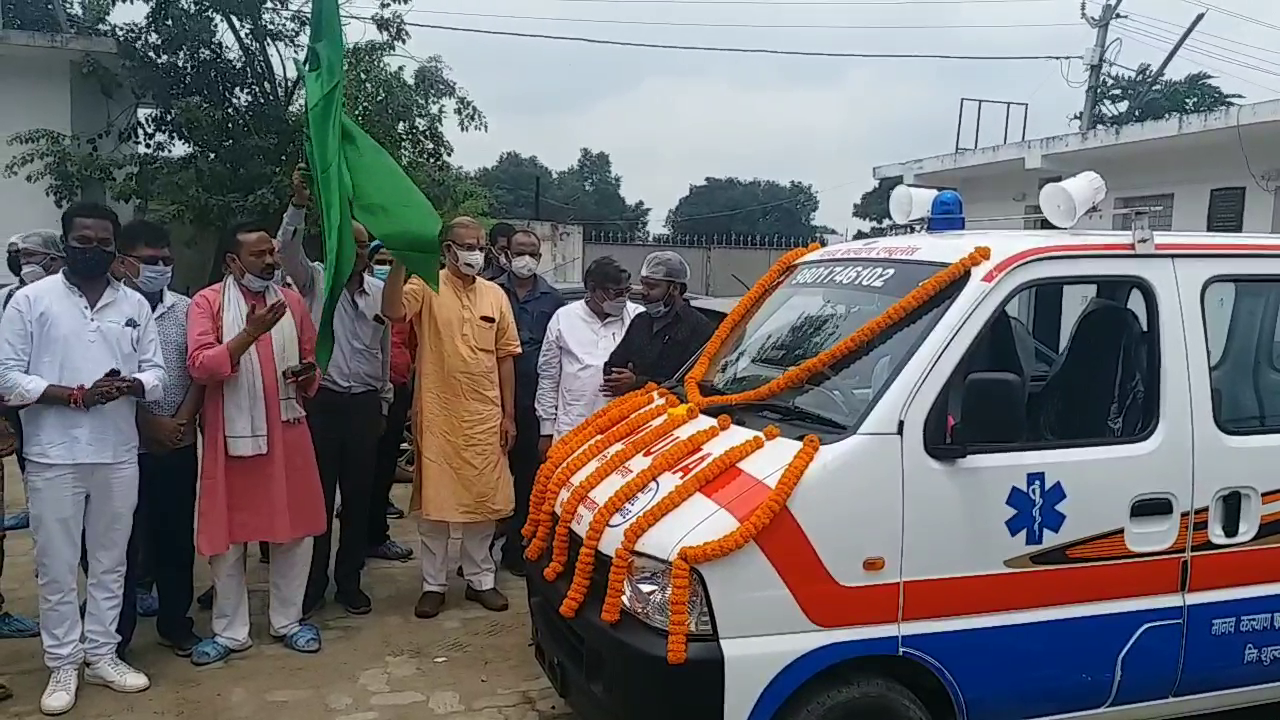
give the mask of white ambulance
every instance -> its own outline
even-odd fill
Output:
[[[706,445],[702,463],[772,424],[783,433],[662,519],[639,542],[616,625],[599,620],[609,558],[598,559],[591,591],[574,619],[557,613],[573,572],[547,583],[536,563],[527,575],[535,654],[552,683],[584,720],[1017,720],[1028,718],[1161,719],[1280,700],[1280,237],[1149,232],[1150,209],[1130,213],[1134,232],[965,230],[959,196],[906,189],[897,196],[898,210],[931,199],[930,231],[829,246],[803,258],[724,346],[705,378],[706,394],[738,392],[758,386],[848,336],[929,277],[981,245],[992,257],[864,350],[768,402],[727,407],[734,425]],[[809,433],[823,444],[784,511],[742,551],[695,568],[687,662],[668,665],[665,649],[671,562],[680,548],[721,538],[759,506]],[[1102,180],[1091,172],[1047,188],[1041,199],[1048,218],[1068,227],[1104,197]],[[598,549],[610,557],[628,523],[697,469],[695,461],[663,475],[609,522]],[[645,451],[594,490],[573,523],[573,558],[595,508],[654,457]],[[708,415],[686,425],[657,449],[714,423]]]

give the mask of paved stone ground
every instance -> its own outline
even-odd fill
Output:
[[[251,559],[250,590],[256,647],[220,665],[199,669],[156,644],[153,621],[143,619],[129,659],[150,674],[153,688],[136,696],[120,695],[102,687],[82,685],[77,706],[67,717],[100,720],[111,718],[187,718],[191,720],[415,720],[438,717],[444,720],[539,720],[571,717],[535,663],[529,643],[528,616],[522,581],[502,572],[499,583],[513,603],[508,613],[492,613],[464,600],[460,578],[450,592],[446,610],[434,620],[417,620],[411,612],[421,588],[417,563],[370,562],[363,585],[375,601],[372,615],[351,618],[332,603],[316,616],[323,633],[324,648],[318,655],[304,656],[287,650],[267,637],[267,567]],[[0,643],[0,675],[16,693],[14,698],[0,705],[0,718],[37,718],[39,696],[47,679],[38,639]],[[7,539],[3,589],[11,610],[31,616],[37,614],[29,533],[16,533]],[[8,492],[11,509],[22,494],[15,468],[10,465]],[[393,535],[405,542],[414,536],[410,523],[402,521],[393,524]],[[207,635],[209,613],[197,610],[197,629]],[[197,577],[202,589],[207,581],[207,565],[198,562]],[[397,500],[407,507],[407,486],[396,486]]]

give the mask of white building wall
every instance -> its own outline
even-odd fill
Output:
[[[26,148],[7,142],[17,133],[33,129],[47,129],[84,139],[106,132],[98,147],[105,152],[132,152],[133,147],[117,142],[117,129],[130,121],[137,106],[123,89],[117,89],[115,97],[106,97],[99,78],[81,71],[84,52],[93,52],[100,62],[114,50],[114,43],[68,36],[7,31],[0,41],[0,169]],[[25,179],[31,167],[12,178],[0,177],[0,242],[19,232],[35,229],[58,229],[61,212],[47,195],[45,183],[30,183]],[[128,206],[110,201],[100,183],[82,188],[82,199],[110,203],[124,220],[131,216]],[[14,281],[0,262],[0,284]]]
[[[1116,197],[1173,193],[1173,231],[1205,232],[1211,189],[1226,187],[1246,187],[1243,232],[1280,232],[1280,217],[1272,188],[1280,183],[1271,173],[1280,166],[1280,131],[1268,139],[1260,134],[1249,135],[1247,166],[1236,133],[1219,132],[1213,140],[1179,139],[1178,144],[1157,141],[1103,150],[1067,154],[1046,162],[1056,169],[1023,170],[1021,163],[1003,163],[1004,172],[990,167],[966,171],[916,174],[914,183],[956,186],[964,199],[966,215],[970,218],[1018,216],[1024,214],[1027,206],[1038,204],[1039,179],[1054,176],[1067,176],[1085,170],[1093,170],[1105,177],[1109,192],[1100,212],[1084,217],[1077,226],[1092,229],[1111,229]],[[983,228],[1020,228],[1022,220],[974,225]]]
[[[0,142],[0,167],[6,164],[25,148],[7,143],[15,133],[35,128],[46,128],[67,134],[72,131],[71,62],[64,60],[50,60],[46,58],[0,56]],[[45,193],[43,186],[27,183],[23,173],[12,179],[0,177],[0,241],[25,230],[57,227],[60,213]],[[0,263],[0,280],[8,280],[8,273]]]

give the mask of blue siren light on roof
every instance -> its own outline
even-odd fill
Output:
[[[965,220],[962,197],[954,190],[945,190],[940,192],[932,199],[926,227],[927,232],[936,232],[957,231],[965,229]]]

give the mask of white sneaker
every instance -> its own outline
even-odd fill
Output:
[[[41,697],[40,708],[43,714],[51,716],[60,715],[70,711],[76,703],[79,680],[79,665],[54,669],[51,673],[47,686]]]
[[[144,691],[150,687],[150,680],[145,674],[129,665],[115,655],[105,659],[86,664],[85,681],[89,683],[106,686],[118,692],[125,693],[135,693]]]

